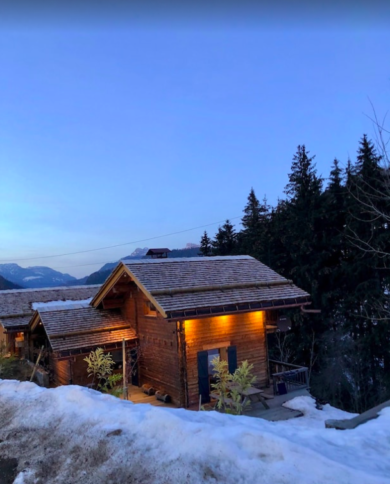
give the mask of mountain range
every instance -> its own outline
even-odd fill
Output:
[[[65,274],[45,266],[36,266],[24,268],[15,263],[0,264],[0,290],[22,288],[36,288],[79,285],[90,284],[99,284],[104,282],[118,262],[119,261],[105,264],[97,271],[88,276],[78,279],[66,273]],[[174,249],[169,253],[169,257],[190,257],[197,256],[199,251],[199,246],[188,243],[185,249]],[[133,253],[120,259],[120,260],[144,258],[148,248],[136,248]]]
[[[9,281],[21,287],[32,288],[50,287],[72,285],[79,283],[78,279],[68,274],[60,272],[45,266],[37,266],[25,268],[20,267],[17,263],[8,263],[6,264],[0,264],[0,275]]]

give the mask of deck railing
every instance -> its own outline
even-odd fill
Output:
[[[269,360],[270,368],[270,372],[272,379],[274,391],[274,395],[288,393],[301,389],[309,388],[308,373],[308,368],[288,363],[273,360]]]

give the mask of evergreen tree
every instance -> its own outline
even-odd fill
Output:
[[[288,195],[290,201],[301,202],[307,199],[310,199],[313,193],[318,194],[320,193],[322,186],[322,179],[317,176],[315,165],[313,162],[315,156],[309,157],[309,152],[306,150],[305,145],[298,145],[297,151],[293,158],[291,172],[289,175],[289,182],[284,192]]]
[[[262,211],[260,203],[256,196],[253,188],[252,187],[248,197],[248,202],[244,209],[245,214],[242,219],[242,224],[244,228],[244,231],[248,231],[253,233],[257,233],[256,232],[259,226],[260,220],[261,211]]]
[[[341,265],[346,252],[345,229],[346,215],[345,211],[346,199],[346,190],[343,181],[343,172],[339,165],[339,161],[335,158],[329,178],[329,183],[323,195],[324,213],[323,219],[324,253],[324,271],[321,289],[323,306],[328,308],[333,307],[342,295],[343,292],[340,286],[342,276],[341,271]]]
[[[212,252],[212,241],[208,236],[207,232],[205,230],[204,233],[202,237],[201,236],[200,247],[200,255],[206,256],[210,256]]]
[[[261,260],[266,256],[267,248],[266,240],[267,236],[268,213],[269,209],[266,198],[264,198],[263,203],[260,203],[255,194],[254,190],[252,188],[248,197],[248,202],[244,209],[245,214],[242,219],[243,230],[240,233],[238,243],[240,247],[240,252],[246,255],[250,255]]]
[[[236,242],[237,236],[234,227],[227,219],[225,223],[221,228],[220,226],[213,241],[212,240],[213,254],[216,255],[220,255],[225,256],[234,254],[236,249]]]
[[[288,195],[286,207],[287,213],[287,219],[285,225],[285,245],[291,256],[291,265],[287,269],[289,276],[294,278],[297,284],[309,291],[317,304],[319,302],[317,294],[320,258],[322,257],[322,219],[323,215],[322,198],[322,180],[317,174],[313,157],[309,157],[304,145],[298,147],[297,151],[293,158],[289,182],[284,192]]]
[[[293,158],[289,180],[285,190],[287,200],[280,202],[274,223],[278,231],[277,235],[280,239],[278,246],[275,237],[273,242],[280,252],[275,257],[282,257],[284,266],[279,268],[280,272],[310,294],[314,308],[322,310],[322,296],[320,288],[322,284],[324,261],[326,254],[323,228],[324,208],[324,200],[322,194],[322,178],[318,176],[313,159],[303,145],[298,147],[297,151]],[[310,367],[314,378],[315,372],[313,354],[319,354],[322,336],[327,329],[327,322],[322,316],[318,315],[307,316],[294,310],[291,315],[293,324],[292,330],[293,344],[295,351],[294,358],[301,363]],[[320,368],[321,360],[317,357],[316,366]]]

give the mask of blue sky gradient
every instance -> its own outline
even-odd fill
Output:
[[[43,29],[23,27],[0,30],[0,262],[18,262],[21,266],[47,265],[79,277],[92,272],[105,263],[130,253],[138,246],[181,248],[188,242],[198,242],[203,229],[119,248],[52,259],[19,260],[135,241],[241,216],[251,186],[260,198],[266,195],[272,205],[282,196],[297,144],[303,144],[315,155],[319,173],[326,177],[335,156],[345,165],[349,156],[354,159],[361,134],[373,135],[370,100],[380,116],[388,110],[390,98],[390,32],[375,24],[356,23],[319,28],[294,24],[293,19],[287,19],[285,25],[259,23],[249,20],[212,26],[206,22],[183,24],[104,23],[86,28],[74,25]],[[207,229],[214,234],[217,224]]]

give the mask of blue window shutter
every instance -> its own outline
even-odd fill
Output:
[[[210,402],[210,390],[208,370],[208,351],[202,351],[197,353],[198,371],[198,377],[199,393],[202,397],[202,404]]]
[[[233,374],[237,368],[237,350],[236,346],[231,346],[227,348],[228,358],[228,365],[229,373]]]

